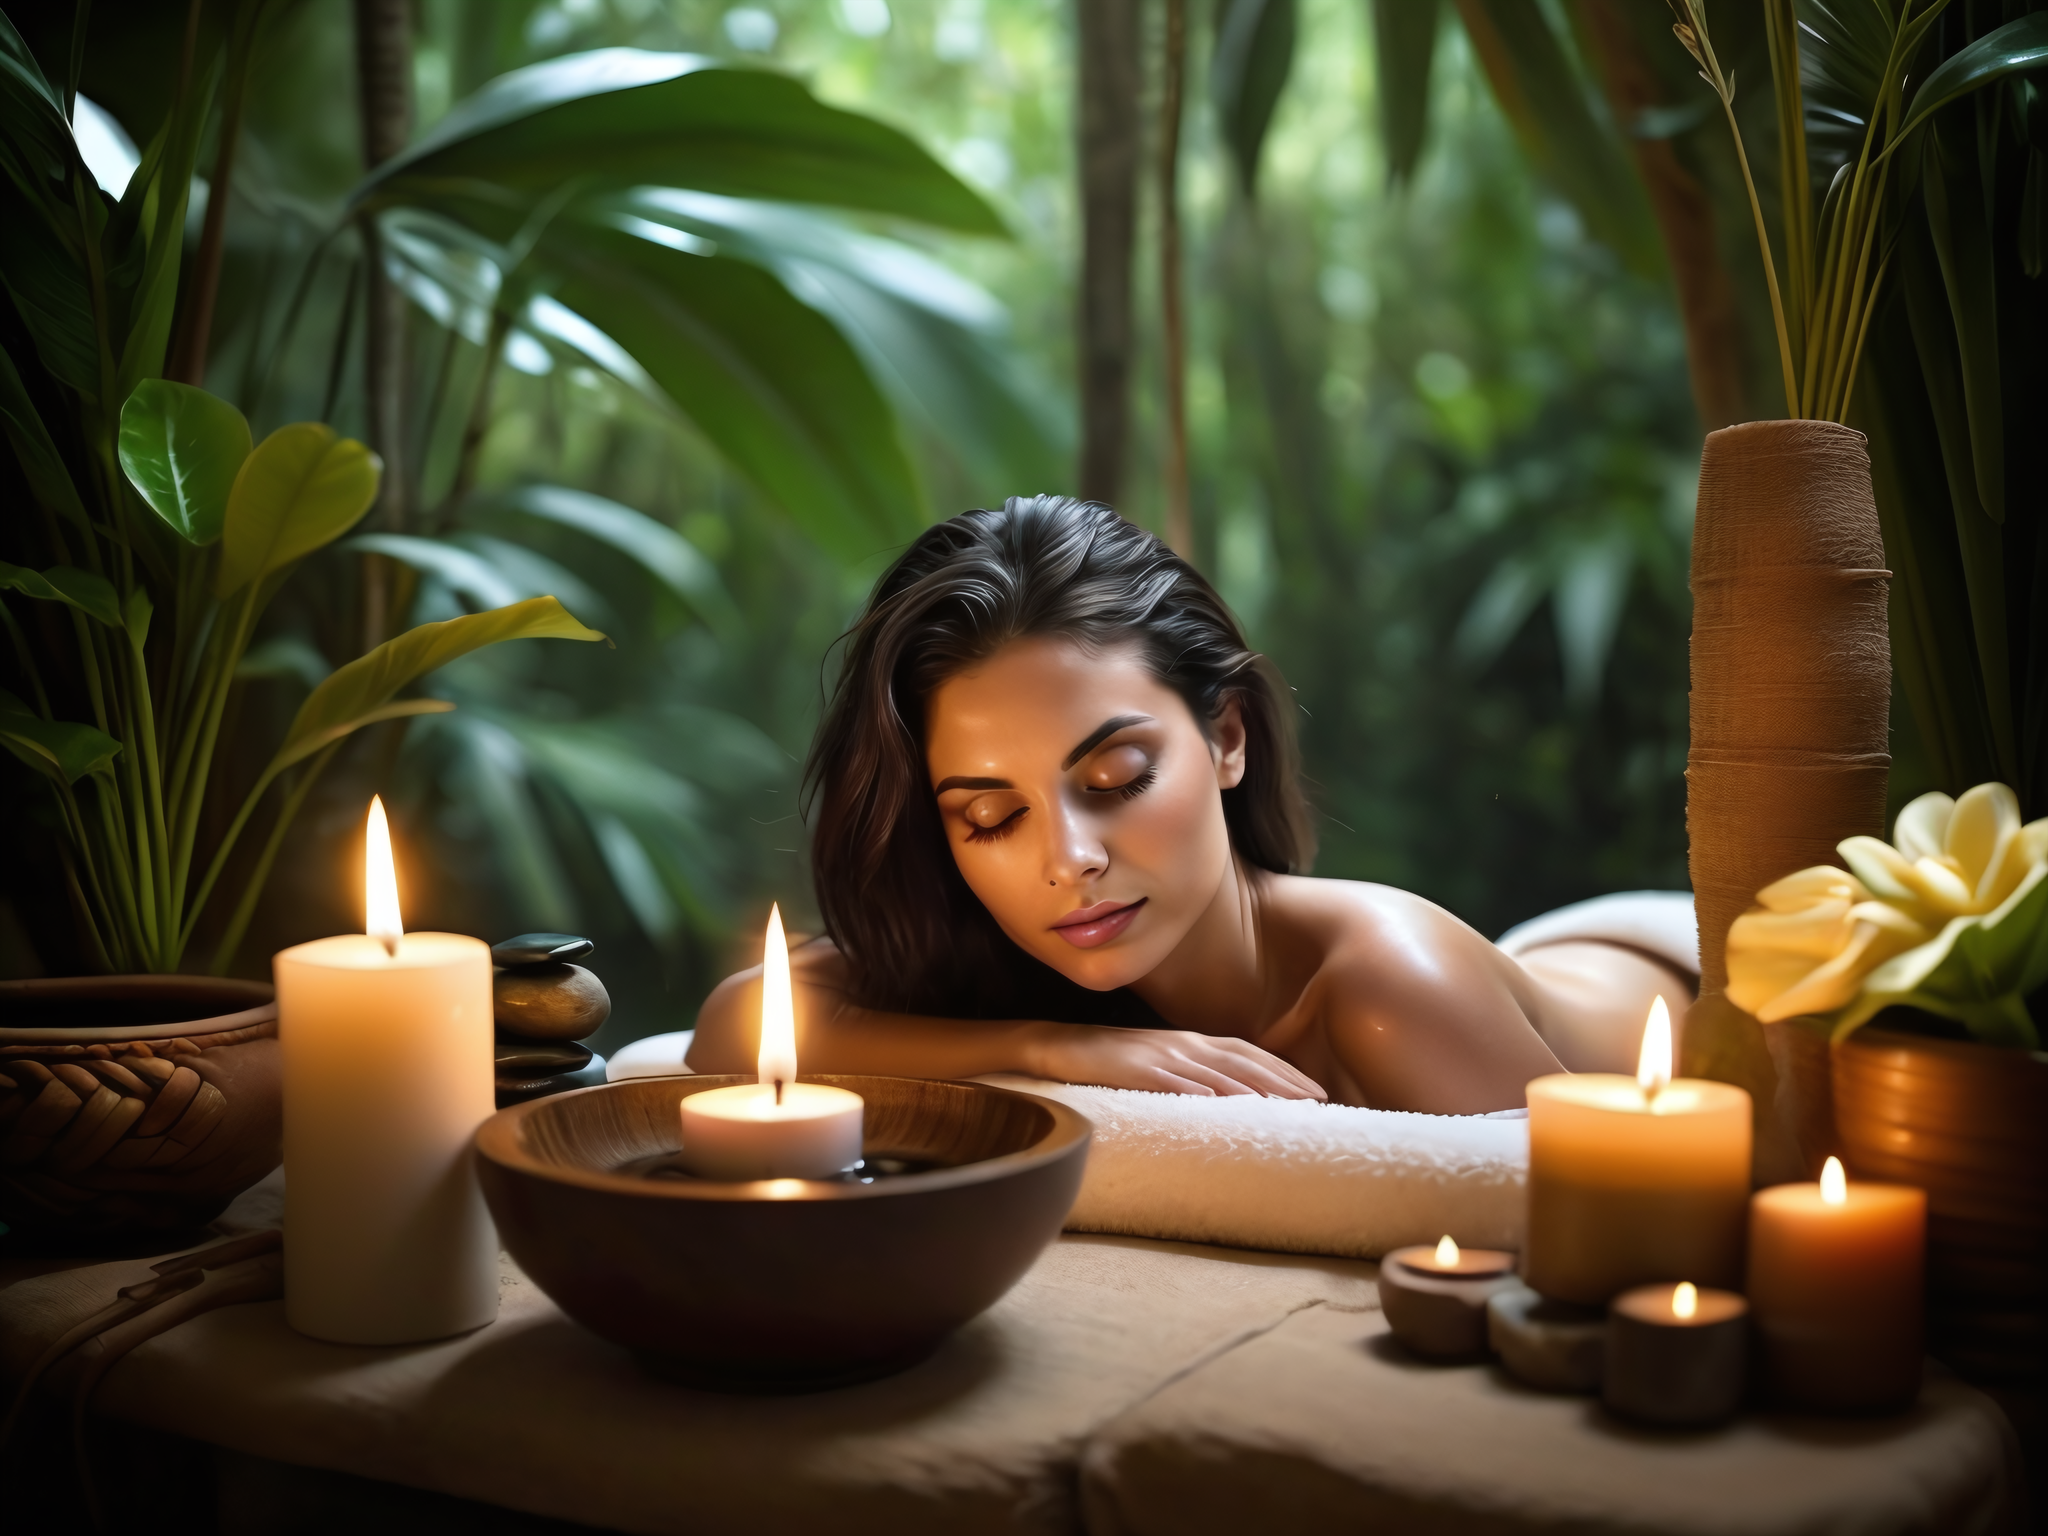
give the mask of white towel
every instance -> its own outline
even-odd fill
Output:
[[[1696,976],[1700,970],[1697,922],[1693,898],[1690,892],[1641,891],[1610,894],[1585,900],[1539,915],[1508,930],[1496,941],[1500,950],[1515,957],[1542,945],[1573,940],[1598,940],[1640,949]]]
[[[1525,1220],[1526,1120],[1520,1111],[1501,1116],[1439,1116],[1248,1096],[1202,1097],[1064,1084],[997,1074],[977,1080],[1055,1099],[1085,1114],[1096,1127],[1080,1194],[1067,1223],[1069,1229],[1358,1258],[1377,1258],[1393,1248],[1450,1237],[1467,1246],[1519,1249]]]

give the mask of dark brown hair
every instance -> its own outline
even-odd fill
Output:
[[[1247,765],[1242,783],[1222,793],[1232,848],[1247,864],[1275,872],[1306,870],[1313,857],[1313,836],[1299,785],[1292,696],[1273,664],[1249,649],[1235,620],[1210,584],[1158,539],[1098,503],[1044,496],[1009,499],[1000,511],[972,510],[926,530],[879,582],[846,636],[843,664],[804,772],[816,891],[824,923],[851,965],[854,1000],[866,1006],[934,1015],[1141,1023],[1151,1016],[1135,996],[1091,993],[1025,954],[1004,935],[957,870],[931,791],[923,746],[925,703],[938,685],[1020,637],[1058,635],[1095,650],[1134,644],[1155,677],[1179,694],[1205,732],[1229,699],[1237,699],[1247,734]]]

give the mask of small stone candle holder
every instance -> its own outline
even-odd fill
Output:
[[[1392,1251],[1382,1262],[1379,1283],[1382,1310],[1395,1337],[1418,1357],[1446,1363],[1479,1360],[1487,1355],[1487,1304],[1493,1294],[1519,1283],[1513,1274],[1514,1254],[1500,1250],[1462,1249],[1447,1234],[1437,1245],[1408,1247]]]
[[[1646,1423],[1671,1427],[1709,1427],[1733,1416],[1743,1396],[1748,1337],[1748,1303],[1738,1294],[1680,1283],[1641,1286],[1617,1296],[1610,1309],[1602,1389],[1603,1403],[1617,1414]]]
[[[1549,1392],[1597,1394],[1601,1387],[1608,1320],[1603,1310],[1552,1300],[1520,1283],[1494,1293],[1487,1302],[1488,1341],[1509,1374],[1525,1385]]]

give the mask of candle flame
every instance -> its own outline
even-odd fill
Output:
[[[365,850],[365,932],[383,944],[388,954],[395,957],[404,931],[398,898],[393,858],[386,815],[380,797],[373,797],[368,814]]]
[[[1845,1205],[1847,1198],[1845,1169],[1837,1156],[1829,1156],[1826,1161],[1819,1180],[1821,1197],[1824,1204],[1835,1206]]]
[[[1444,1235],[1435,1249],[1435,1259],[1438,1264],[1447,1267],[1457,1266],[1460,1259],[1460,1249],[1451,1236]]]
[[[1690,1282],[1681,1282],[1675,1286],[1672,1296],[1671,1306],[1674,1317],[1682,1320],[1691,1319],[1696,1315],[1698,1298],[1696,1286]]]
[[[781,1100],[783,1085],[794,1081],[798,1073],[794,1035],[792,987],[785,934],[778,906],[772,905],[766,933],[762,981],[762,1017],[757,1069],[759,1082],[775,1085],[778,1105]]]
[[[1669,1012],[1662,995],[1653,1000],[1646,1022],[1639,1058],[1637,1080],[1646,1096],[1653,1099],[1670,1083],[1672,1072],[1672,1044]]]

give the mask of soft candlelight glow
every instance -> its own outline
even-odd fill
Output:
[[[1440,1239],[1435,1251],[1435,1258],[1437,1263],[1448,1268],[1457,1266],[1460,1260],[1460,1250],[1453,1238],[1447,1234]]]
[[[1696,1286],[1690,1282],[1681,1282],[1675,1286],[1671,1300],[1671,1308],[1673,1316],[1681,1320],[1689,1320],[1695,1316],[1698,1306],[1698,1295]]]
[[[757,1063],[758,1082],[774,1085],[777,1105],[782,1102],[784,1085],[796,1079],[797,1065],[794,1036],[792,987],[786,939],[778,905],[772,904],[765,939],[762,986],[762,1018]]]
[[[846,1089],[821,1083],[798,1083],[793,1021],[793,990],[785,934],[778,907],[772,907],[766,934],[762,975],[762,1011],[756,1082],[694,1092],[681,1100],[682,1167],[700,1177],[736,1181],[765,1181],[766,1199],[792,1198],[804,1193],[802,1180],[837,1179],[861,1161],[864,1108],[860,1096]]]
[[[399,906],[387,818],[380,797],[373,796],[368,815],[365,849],[365,933],[380,942],[388,955],[395,957],[404,931]]]
[[[1645,1095],[1653,1101],[1669,1084],[1672,1077],[1672,1042],[1668,1007],[1661,995],[1654,999],[1648,1014],[1639,1057],[1637,1081]]]
[[[1819,1180],[1820,1196],[1823,1203],[1829,1206],[1845,1206],[1848,1198],[1845,1171],[1838,1157],[1830,1156],[1826,1161]]]

